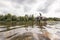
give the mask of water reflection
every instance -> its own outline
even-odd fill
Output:
[[[49,40],[48,38],[46,39],[46,37],[44,35],[42,35],[42,32],[40,31],[40,28],[37,28],[38,26],[34,25],[33,29],[31,26],[29,26],[27,27],[27,30],[23,27],[23,28],[17,28],[17,29],[9,30],[10,31],[0,32],[0,40],[5,40],[6,39],[6,40],[13,40],[14,39],[15,40],[16,39],[16,40],[21,40],[21,39],[19,39],[19,38],[23,38],[23,37],[20,36],[23,36],[27,34],[27,32],[31,32],[30,34],[28,33],[29,35],[27,36],[25,36],[23,40],[28,40],[29,39],[29,40],[44,40],[44,39]],[[48,34],[51,34],[49,35],[49,38],[51,38],[51,40],[60,40],[60,36],[59,35],[60,35],[60,29],[59,28],[60,27],[60,24],[52,25],[51,26],[49,25],[49,26],[47,25],[47,27],[45,27],[45,29],[42,30],[46,30],[47,32],[50,32]],[[0,30],[2,31],[2,30],[6,30],[6,28],[4,29],[4,28],[0,28]],[[12,37],[6,39],[6,37],[12,36]],[[45,33],[45,31],[43,31],[44,33],[43,34]],[[29,36],[31,34],[32,36]],[[20,27],[19,25],[18,27]],[[14,35],[15,33],[16,35]],[[27,37],[29,38],[27,39]],[[42,37],[43,39],[41,39]],[[27,30],[29,30],[27,31]],[[23,35],[23,34],[25,34]],[[16,34],[17,33],[17,34]],[[26,34],[25,33],[26,33]],[[45,38],[44,38],[45,37]],[[18,39],[17,39],[18,38]]]

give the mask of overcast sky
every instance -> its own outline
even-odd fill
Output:
[[[20,16],[24,16],[26,14],[30,15],[34,14],[34,16],[38,16],[40,12],[44,15],[42,16],[51,17],[60,17],[60,0],[0,0],[0,14],[6,15],[4,14],[10,13],[14,15]]]

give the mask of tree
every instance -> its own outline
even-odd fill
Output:
[[[28,27],[28,15],[25,15],[24,22],[25,20],[25,27]],[[26,30],[28,30],[27,28]]]
[[[33,14],[31,18],[32,18],[31,22],[32,20],[32,28],[34,24],[34,18]]]
[[[12,15],[10,14],[8,14],[4,16],[5,24],[5,25],[7,29],[8,30],[12,24]]]
[[[25,25],[27,28],[28,24],[28,15],[25,15],[24,22],[25,20]]]

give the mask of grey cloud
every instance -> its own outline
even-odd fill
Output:
[[[12,4],[14,8],[19,9],[20,8],[20,4]]]
[[[29,4],[35,3],[37,1],[35,0],[27,0],[25,1]]]
[[[16,3],[23,4],[25,0],[4,0],[6,1],[15,2]]]
[[[11,0],[11,1],[19,3],[22,3],[26,0]]]
[[[0,7],[7,7],[7,6],[1,3],[0,2]]]
[[[28,12],[32,9],[29,7],[25,6],[24,8],[24,12]]]
[[[38,11],[45,13],[47,12],[47,8],[43,9],[38,9]]]
[[[47,13],[48,11],[48,7],[52,4],[53,4],[55,0],[47,0],[45,3],[45,7],[44,5],[45,8],[44,9],[38,8],[37,11],[42,11],[40,12]]]
[[[23,5],[22,9],[23,7],[23,12],[32,12],[30,11],[34,9],[31,9],[34,7],[32,7],[29,5],[30,6],[24,5]]]
[[[55,0],[47,0],[43,6],[41,6],[42,4],[37,6],[39,7],[37,9],[33,9],[31,9],[35,7],[31,5],[31,4],[35,5],[36,1],[37,0],[7,0],[5,1],[11,2],[12,8],[8,7],[9,10],[4,10],[3,8],[2,12],[3,10],[3,13],[13,12],[13,13],[17,13],[21,11],[22,10],[22,12],[30,12],[31,10],[35,12],[35,10],[38,12],[40,12],[40,11],[44,13],[47,13],[48,11],[48,7],[52,4],[53,4]],[[1,6],[5,7],[5,5],[1,5],[0,3],[0,7]],[[38,0],[39,2],[41,1],[39,0]],[[29,5],[24,5],[27,4]],[[22,7],[20,6],[22,5]],[[24,8],[22,9],[20,8]],[[44,1],[45,0],[43,0],[43,1]],[[38,3],[38,2],[37,1],[37,3]],[[37,4],[36,3],[36,5],[37,5]],[[29,7],[30,6],[32,7]],[[15,10],[16,11],[14,11],[14,10]]]
[[[23,10],[24,12],[29,12],[31,10],[31,7],[28,7],[31,6],[30,4],[31,4],[37,1],[36,0],[12,0],[14,2],[18,3],[17,5],[15,4],[15,5],[13,3],[14,7],[17,9],[17,8],[20,8],[21,5],[25,6],[23,8],[25,9]],[[28,4],[29,6],[23,4]],[[19,5],[18,5],[19,4]]]
[[[56,10],[55,9],[55,13],[60,13],[60,8]]]
[[[12,2],[12,6],[16,9],[20,9],[21,5],[25,7],[22,7],[25,9],[22,11],[27,12],[31,10],[32,9],[24,4],[28,4],[29,5],[36,2],[36,0],[5,0],[8,1]],[[16,4],[13,3],[14,1],[15,3]]]
[[[1,10],[0,11],[3,13],[8,13],[10,11],[6,9],[6,8]]]
[[[11,1],[11,2],[15,2],[20,4],[25,4],[25,3],[31,4],[37,1],[36,0],[9,0],[9,1]],[[8,0],[7,0],[8,1]]]

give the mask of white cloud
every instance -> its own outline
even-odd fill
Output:
[[[49,16],[54,17],[60,17],[59,15],[60,11],[59,13],[60,6],[59,3],[60,5],[60,0],[0,0],[0,14],[4,14],[9,13],[19,16],[19,15],[23,15],[28,14],[28,15],[33,14],[36,16],[40,14],[37,13],[41,12],[43,13],[47,13],[48,14],[43,14],[44,16],[51,17]],[[55,2],[54,3],[54,1],[55,1]],[[58,14],[57,15],[57,13],[58,13]],[[51,14],[52,14],[52,15],[51,16]]]
[[[60,5],[60,0],[56,0],[52,5],[48,7],[48,8],[47,16],[50,17],[48,16],[55,17],[60,17],[60,11],[59,13]]]

